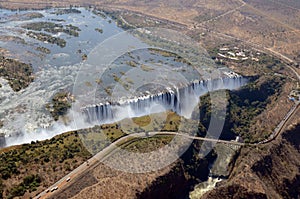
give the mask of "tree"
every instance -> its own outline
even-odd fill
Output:
[[[2,181],[0,178],[0,199],[3,199],[4,186]]]

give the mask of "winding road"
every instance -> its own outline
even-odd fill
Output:
[[[70,173],[61,179],[46,190],[42,192],[35,198],[38,199],[45,199],[56,194],[56,192],[67,187],[71,182],[69,181],[75,181],[85,174],[86,171],[94,168],[117,151],[120,149],[120,145],[124,144],[130,141],[135,138],[144,138],[161,135],[180,136],[190,139],[216,143],[221,143],[242,146],[248,145],[249,146],[255,146],[265,144],[271,142],[277,138],[285,129],[285,127],[289,120],[299,111],[300,104],[298,101],[275,129],[271,136],[267,140],[260,142],[252,144],[242,143],[240,142],[223,140],[211,138],[191,136],[187,134],[180,132],[160,132],[138,133],[130,134],[119,139],[112,143],[108,146],[74,170]],[[52,192],[51,192],[54,188],[58,188]]]
[[[249,146],[254,146],[266,144],[271,142],[274,140],[284,131],[287,124],[294,115],[299,111],[300,107],[300,102],[296,102],[294,106],[290,110],[278,125],[273,132],[270,137],[266,140],[261,142],[250,144],[233,141],[215,139],[213,138],[206,138],[193,136],[180,132],[160,132],[138,133],[130,134],[117,140],[113,143],[101,151],[84,163],[50,187],[46,190],[42,192],[35,198],[40,199],[44,199],[56,194],[57,190],[59,190],[67,187],[70,182],[71,181],[82,176],[87,169],[91,169],[95,167],[100,163],[111,155],[117,150],[120,149],[119,145],[130,141],[134,138],[144,138],[159,135],[182,136],[189,139],[198,140],[216,143],[221,143],[242,146],[248,145]],[[300,76],[297,72],[293,66],[286,64],[286,66],[292,70],[300,82]],[[274,54],[281,59],[285,59],[286,61],[293,61],[288,58],[286,60],[284,55],[273,51]],[[58,188],[52,192],[53,188]]]
[[[223,140],[211,138],[191,136],[187,134],[180,132],[160,132],[138,133],[130,134],[115,141],[84,163],[70,173],[64,177],[47,189],[39,194],[35,199],[44,199],[54,195],[57,191],[67,187],[71,182],[69,182],[76,179],[81,177],[86,171],[92,169],[98,165],[115,152],[120,149],[120,145],[124,144],[130,141],[135,138],[144,138],[161,135],[180,136],[190,139],[216,143],[221,143],[242,146],[248,145],[249,146],[254,146],[266,144],[271,142],[277,138],[285,129],[288,122],[298,112],[300,108],[300,103],[297,102],[278,125],[275,129],[271,135],[267,140],[260,142],[251,144],[238,142],[234,141]],[[52,192],[50,191],[56,189]]]
[[[271,135],[267,140],[261,142],[250,144],[242,143],[234,141],[222,140],[211,138],[206,138],[191,136],[187,134],[180,132],[160,132],[140,133],[136,133],[128,135],[117,140],[113,143],[101,151],[84,163],[44,191],[34,198],[40,199],[43,198],[47,198],[53,196],[58,191],[65,188],[75,180],[81,176],[89,169],[91,169],[98,165],[99,163],[107,158],[117,150],[119,149],[119,145],[130,141],[134,138],[144,138],[153,136],[157,135],[161,135],[180,136],[195,140],[207,141],[208,142],[229,144],[242,146],[247,145],[254,146],[261,145],[272,142],[274,140],[284,131],[286,126],[290,120],[299,110],[299,102],[296,102],[292,108],[282,120],[275,129]],[[259,46],[261,50],[262,49],[285,61],[291,63],[293,62],[293,60],[269,48]],[[201,23],[196,25],[201,25],[212,21],[231,13],[245,6],[245,2],[241,0],[242,5],[207,21]],[[293,66],[286,64],[286,66],[294,72],[300,82],[300,76],[297,72]],[[240,38],[233,37],[216,31],[216,34],[237,39],[240,40]],[[121,20],[128,25],[130,25],[122,16]],[[25,2],[9,2],[11,3],[23,3]],[[251,43],[253,47],[259,45]],[[242,42],[249,43],[246,40]],[[52,188],[57,188],[56,191]],[[1,3],[6,1],[0,1]],[[52,193],[51,190],[54,190]],[[48,4],[48,2],[44,4]]]
[[[197,137],[182,133],[178,132],[151,132],[147,133],[143,132],[144,133],[136,133],[130,134],[119,139],[112,143],[108,146],[98,153],[67,175],[62,178],[50,187],[35,197],[37,199],[48,198],[56,193],[58,189],[60,190],[68,186],[74,179],[78,178],[83,175],[86,171],[94,168],[117,151],[120,149],[120,145],[125,144],[133,139],[144,138],[155,136],[161,136],[159,135],[166,136],[166,135],[173,136],[181,136],[190,139],[194,140],[198,140],[217,143],[231,144],[243,146],[247,144],[234,141],[229,141],[210,138]],[[53,189],[57,188],[57,190]],[[54,190],[53,192],[50,190]]]

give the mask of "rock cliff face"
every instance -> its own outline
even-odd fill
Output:
[[[143,199],[162,198],[184,198],[188,193],[188,189],[187,189],[189,182],[189,181],[186,175],[185,177],[184,171],[182,167],[176,166],[178,167],[173,168],[170,172],[165,175],[158,178],[148,187],[141,193],[140,194],[139,193],[137,198]]]
[[[277,140],[264,146],[243,148],[239,157],[236,163],[236,166],[227,181],[222,183],[215,189],[205,194],[202,198],[271,198],[300,198],[300,139],[299,135],[300,129],[300,124],[293,129],[286,132]]]
[[[72,179],[70,182],[68,187],[60,189],[49,198],[56,199],[70,198],[74,199],[91,198],[111,199],[112,198],[129,198],[146,199],[150,198],[163,199],[186,198],[195,185],[208,179],[209,169],[209,165],[215,160],[216,156],[213,152],[209,153],[205,158],[199,158],[199,148],[201,145],[201,141],[194,141],[185,153],[177,161],[162,169],[156,171],[145,173],[128,173],[124,171],[116,170],[102,163],[97,164],[88,168],[82,175]],[[117,151],[108,158],[109,161],[120,158],[121,152]],[[164,153],[160,158],[165,158]],[[160,143],[161,139],[155,140]],[[156,142],[153,138],[151,142]],[[154,146],[160,146],[159,144]]]
[[[169,89],[168,91],[155,94],[151,95],[147,95],[126,100],[122,102],[101,103],[82,108],[83,116],[85,118],[87,118],[87,122],[94,123],[94,122],[103,123],[103,121],[120,120],[119,116],[124,117],[121,113],[126,112],[126,110],[130,110],[135,116],[139,116],[144,115],[155,105],[159,104],[167,110],[170,110],[186,117],[190,117],[191,112],[198,102],[194,100],[205,94],[212,91],[224,89],[233,90],[237,89],[246,84],[248,80],[240,75],[235,77],[229,77],[210,80],[196,81],[189,84],[180,88]]]
[[[208,179],[209,171],[209,166],[214,160],[216,158],[214,153],[210,153],[204,158],[199,158],[197,151],[197,147],[199,143],[195,142],[184,154],[173,168],[166,174],[155,179],[155,181],[149,186],[144,190],[137,195],[137,199],[153,199],[151,198],[162,199],[187,198],[190,192],[197,183],[205,181]]]

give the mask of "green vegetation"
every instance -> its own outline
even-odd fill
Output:
[[[129,119],[125,119],[119,122],[119,126],[121,126],[123,130],[127,132],[127,133],[146,132],[176,132],[181,131],[179,132],[195,135],[199,133],[199,131],[205,130],[202,128],[196,128],[194,127],[199,125],[197,121],[196,120],[184,119],[186,118],[180,116],[173,112],[165,112],[163,113],[152,114],[149,116],[144,116],[130,119],[132,121],[128,121]],[[132,124],[133,121],[134,127]]]
[[[33,69],[31,65],[23,63],[13,59],[6,58],[2,56],[0,56],[0,76],[1,76],[7,80],[8,80],[9,84],[13,90],[17,92],[25,88],[34,80],[33,73]]]
[[[71,25],[73,24],[69,24],[65,26],[71,30],[77,31],[81,31],[81,29],[79,27],[75,26]]]
[[[82,61],[88,60],[87,59],[87,54],[83,54],[81,57]]]
[[[194,128],[195,124],[193,121],[187,121],[183,118],[172,112],[167,112],[163,114],[155,114],[138,118],[132,118],[137,127],[128,124],[128,119],[117,123],[98,126],[92,128],[81,130],[74,132],[68,132],[45,141],[38,141],[18,146],[7,148],[0,150],[0,171],[1,175],[0,184],[0,198],[11,198],[24,195],[26,193],[30,193],[31,196],[34,196],[40,191],[48,187],[58,179],[64,176],[72,170],[76,168],[91,157],[91,153],[94,154],[100,151],[118,139],[125,136],[129,133],[134,133],[156,131],[173,131],[180,130],[184,132],[190,132],[190,128]],[[167,144],[172,140],[173,136],[158,135],[145,139],[134,139],[122,146],[129,150],[137,151],[137,150],[146,152],[152,150],[162,147]],[[68,96],[62,93],[57,95],[55,101],[59,101]]]
[[[1,41],[6,42],[14,42],[18,44],[20,44],[27,45],[26,41],[24,41],[26,40],[17,36],[3,35],[1,35],[0,38]]]
[[[269,76],[258,79],[255,81],[250,83],[246,86],[240,90],[236,91],[227,91],[227,95],[229,99],[229,103],[227,107],[227,114],[225,120],[225,126],[223,130],[223,135],[227,138],[233,138],[232,135],[238,135],[242,137],[245,142],[249,142],[251,143],[263,140],[269,136],[271,132],[265,132],[263,128],[258,132],[254,132],[250,129],[254,124],[255,118],[259,115],[265,110],[267,106],[280,92],[285,80],[280,77]],[[202,124],[207,128],[209,124],[212,110],[211,107],[210,98],[207,94],[206,96],[201,97],[200,113],[201,117],[200,119]],[[219,111],[216,108],[212,111]]]
[[[149,51],[153,54],[159,54],[164,57],[176,57],[179,56],[174,53],[159,49],[150,48]]]
[[[66,22],[66,20],[62,19],[51,19],[51,21],[62,22]]]
[[[112,11],[104,11],[105,15],[109,16],[112,20],[116,22],[117,26],[121,27],[122,29],[127,30],[135,28],[135,27],[132,26],[126,23],[122,20],[120,16],[120,12]]]
[[[105,88],[104,89],[107,94],[107,95],[112,96],[112,88],[109,86]]]
[[[36,22],[28,23],[22,26],[23,28],[34,31],[31,31],[27,32],[27,35],[32,38],[36,39],[43,42],[47,42],[53,44],[55,44],[63,48],[64,47],[66,46],[66,41],[63,39],[51,36],[51,35],[43,33],[44,32],[32,32],[35,31],[43,31],[54,34],[60,33],[64,33],[69,35],[71,36],[78,37],[81,30],[79,27],[74,26],[70,24],[65,26],[65,28],[63,25],[51,22],[47,22],[43,21],[45,22]],[[39,51],[49,54],[49,50],[46,49],[42,47],[39,47]]]
[[[132,119],[134,123],[141,127],[144,127],[150,124],[151,122],[151,117],[149,116],[142,116],[144,117],[134,118]]]
[[[132,67],[137,67],[137,65],[137,64],[139,64],[134,61],[127,61],[126,64]]]
[[[66,92],[59,92],[55,94],[56,95],[52,98],[52,102],[46,105],[46,107],[50,112],[55,121],[56,121],[61,117],[66,115],[68,111],[71,107],[71,105],[74,100],[70,93]]]
[[[63,28],[63,25],[58,24],[51,22],[31,22],[33,23],[28,23],[22,26],[22,28],[28,29],[29,30],[40,31],[44,30],[48,32],[48,31]]]
[[[209,170],[209,166],[215,159],[217,155],[212,151],[204,157],[201,157],[201,147],[204,147],[202,141],[195,140],[182,155],[178,160],[171,165],[169,165],[170,170],[167,174],[159,176],[142,192],[138,193],[137,197],[140,198],[158,198],[162,193],[170,198],[183,198],[193,189],[195,185],[208,180]],[[160,145],[159,143],[168,141],[168,137],[163,136],[159,137],[149,138],[149,140],[145,139],[145,143],[147,141],[150,146]],[[136,144],[137,149],[144,149]],[[156,190],[163,190],[157,192]],[[146,152],[148,150],[145,148]]]
[[[261,54],[258,59],[259,59],[259,61],[255,61],[250,59],[243,62],[243,67],[248,67],[260,74],[267,73],[274,73],[274,71],[278,71],[284,68],[281,62],[277,59],[269,55],[263,54]]]
[[[58,45],[59,46],[62,48],[66,46],[66,41],[63,39],[55,37],[53,37],[50,35],[43,33],[38,33],[30,31],[26,34],[30,37],[34,39],[36,39],[43,42],[46,42]]]
[[[258,139],[255,133],[250,131],[250,128],[253,124],[252,120],[266,109],[267,105],[271,103],[273,97],[279,94],[284,83],[284,78],[276,77],[267,77],[269,78],[261,82],[258,81],[250,84],[240,91],[236,92],[230,92],[230,98],[229,105],[230,119],[229,123],[232,125],[231,129],[234,134],[242,136],[245,142],[252,142],[259,141],[263,140],[268,137],[271,132],[265,132],[261,128],[261,134]],[[255,140],[260,139],[262,140]]]
[[[208,52],[218,65],[224,65],[228,67],[234,67],[235,72],[237,72],[246,76],[265,75],[263,74],[278,72],[282,70],[284,66],[280,60],[272,56],[258,51],[254,49],[246,49],[250,47],[239,46],[239,44],[226,44],[228,43],[208,48]],[[246,57],[239,57],[238,60],[233,60],[228,58],[220,57],[218,53],[224,54],[224,55],[228,56],[228,52],[234,52],[232,53],[243,52]],[[224,47],[225,45],[228,50],[220,51],[219,49]]]
[[[26,176],[23,180],[23,182],[18,185],[13,187],[10,192],[9,196],[7,198],[9,199],[14,198],[18,196],[23,196],[26,192],[28,190],[30,192],[36,191],[37,187],[39,187],[41,182],[41,179],[37,173],[36,175],[32,175]]]
[[[77,27],[70,24],[65,26],[65,28],[63,25],[54,23],[52,22],[32,22],[34,23],[29,23],[25,25],[21,26],[24,28],[29,30],[40,31],[44,30],[44,31],[49,33],[56,34],[61,32],[62,33],[69,34],[67,35],[78,37],[79,35],[78,31],[81,31],[81,29]]]
[[[148,153],[152,151],[155,151],[165,146],[171,142],[173,140],[175,136],[161,135],[155,135],[155,136],[147,138],[134,138],[130,141],[125,144],[121,145],[120,147],[125,150],[136,153]]]
[[[162,131],[178,131],[186,121],[185,119],[177,115],[176,113],[172,112],[168,112],[164,113],[152,114],[150,118],[150,116],[144,116],[136,118],[129,119],[125,119],[119,123],[123,130],[130,133],[143,132],[148,132],[155,131],[153,132]],[[134,123],[134,127],[132,126],[132,122],[133,122]],[[133,120],[131,122],[127,120]]]
[[[103,29],[99,28],[95,28],[95,32],[96,31],[102,34],[103,33]]]
[[[26,18],[30,20],[31,19],[39,18],[43,18],[45,16],[43,14],[36,12],[32,13],[29,13],[28,16],[30,18]]]
[[[112,124],[103,125],[92,128],[79,131],[79,134],[85,146],[94,154],[100,151],[111,143],[128,134],[136,133],[149,132],[161,132],[168,131],[174,132],[179,130],[186,133],[190,133],[197,134],[199,129],[193,127],[199,123],[194,121],[188,120],[179,116],[175,113],[171,112],[164,113],[153,114],[150,116],[146,116],[135,118],[129,119],[125,119],[119,122]],[[159,144],[164,143],[168,143],[161,141],[166,140],[164,136],[163,139],[159,140]],[[141,146],[146,146],[146,142],[139,144]],[[169,139],[170,136],[165,136]],[[137,141],[135,138],[133,141]]]
[[[22,20],[30,20],[38,18],[43,18],[44,16],[44,15],[38,12],[31,12],[23,14],[20,16]]]
[[[103,18],[104,19],[108,18],[107,17],[103,11],[97,10],[95,9],[91,12],[94,14]]]
[[[118,84],[122,85],[125,90],[129,90],[131,88],[130,83],[127,83],[129,82],[122,80],[124,79],[121,79],[122,76],[126,74],[122,72],[119,73],[122,75],[120,78],[117,74],[114,73],[111,75],[115,82],[120,83]],[[106,93],[110,95],[111,95],[109,90],[108,92],[110,93]]]
[[[3,199],[4,186],[2,180],[3,179],[0,179],[0,199]]]
[[[13,198],[17,196],[23,196],[25,192],[29,191],[34,197],[37,189],[42,186],[45,188],[49,186],[58,178],[62,177],[91,157],[90,153],[84,147],[80,140],[77,132],[70,132],[55,137],[49,140],[38,142],[40,141],[33,142],[29,144],[7,148],[0,151],[0,171],[1,175],[0,186],[0,198]]]
[[[131,78],[127,77],[125,79],[127,83],[132,84],[134,84],[133,80]]]
[[[37,47],[36,49],[41,52],[45,53],[46,54],[50,54],[51,52],[48,48],[42,47]]]
[[[115,74],[113,74],[113,77],[115,82],[119,82],[120,84],[120,78]]]
[[[81,11],[70,7],[69,9],[59,9],[56,11],[51,14],[54,14],[58,15],[71,14],[81,14]]]
[[[103,83],[104,82],[100,79],[96,79],[95,82],[99,85]]]
[[[110,125],[106,125],[96,126],[92,128],[88,129],[80,130],[79,134],[81,139],[83,143],[86,147],[92,154],[96,154],[97,153],[103,149],[108,146],[114,141],[126,135],[127,134],[123,132],[122,128],[116,124],[112,124]]]
[[[87,54],[83,54],[82,57],[82,61],[88,60],[86,59],[88,58]]]
[[[141,68],[142,70],[146,72],[153,71],[154,69],[153,68],[143,64],[142,63]]]

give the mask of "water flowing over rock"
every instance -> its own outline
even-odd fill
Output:
[[[235,77],[228,77],[210,80],[195,81],[188,85],[179,88],[171,89],[166,89],[166,91],[153,95],[150,94],[148,95],[122,101],[108,102],[93,105],[82,108],[82,113],[83,115],[89,123],[102,123],[108,120],[120,120],[129,116],[136,117],[149,114],[166,110],[170,110],[176,112],[176,113],[190,119],[193,110],[198,103],[199,97],[209,92],[224,89],[234,90],[239,88],[247,83],[247,79],[240,76]]]
[[[4,147],[6,145],[5,134],[0,134],[0,148]]]

